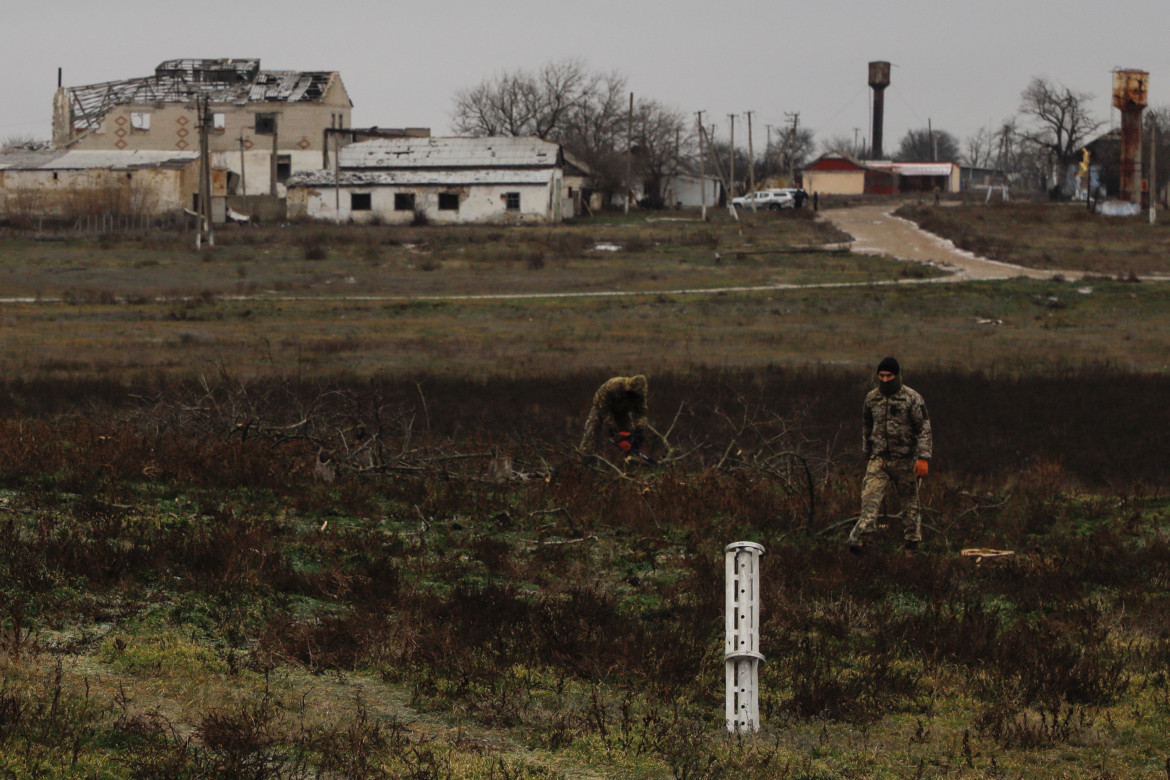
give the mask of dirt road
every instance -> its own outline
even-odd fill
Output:
[[[880,204],[822,211],[820,215],[854,237],[853,252],[878,254],[916,262],[929,263],[954,272],[953,276],[943,277],[938,281],[956,281],[982,279],[998,279],[1024,276],[1032,278],[1050,278],[1057,273],[1068,279],[1080,278],[1080,272],[1037,270],[986,259],[958,249],[950,241],[920,230],[913,222],[891,215],[896,205]]]

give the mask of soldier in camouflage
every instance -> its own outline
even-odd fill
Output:
[[[581,451],[595,444],[604,419],[609,418],[616,427],[614,433],[624,432],[629,435],[617,443],[620,448],[623,442],[630,446],[621,448],[627,453],[638,448],[643,438],[647,420],[648,381],[644,374],[630,377],[613,377],[601,385],[595,393],[580,446]]]
[[[863,407],[863,449],[868,462],[862,488],[860,517],[849,535],[847,544],[850,551],[860,555],[864,550],[862,536],[872,533],[881,502],[888,486],[892,485],[902,510],[903,536],[905,549],[916,550],[921,542],[921,524],[917,482],[928,474],[932,448],[931,422],[922,395],[903,384],[898,362],[891,356],[880,361],[877,370],[877,386],[866,395]]]

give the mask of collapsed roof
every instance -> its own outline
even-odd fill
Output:
[[[164,61],[157,67],[153,76],[134,78],[65,89],[76,130],[84,130],[97,127],[105,115],[117,105],[169,102],[188,102],[200,97],[207,97],[212,104],[232,104],[241,106],[251,102],[312,102],[321,100],[331,83],[339,78],[335,71],[261,71],[259,59],[180,59]]]

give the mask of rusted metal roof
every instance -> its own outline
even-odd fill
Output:
[[[74,87],[65,89],[72,110],[75,130],[83,130],[96,127],[107,113],[116,105],[168,102],[188,102],[200,97],[207,97],[212,104],[244,105],[250,102],[313,102],[321,99],[331,84],[341,79],[336,71],[261,71],[259,59],[205,59],[201,60],[168,60],[158,66],[153,76]]]
[[[150,169],[181,169],[198,162],[199,153],[195,152],[161,151],[71,150],[65,151],[47,150],[0,153],[0,170],[80,170],[103,169],[128,171]]]
[[[560,148],[558,144],[531,137],[439,137],[435,138],[392,138],[371,140],[352,144],[339,150],[339,162],[341,169],[451,169],[474,168],[492,169],[505,168],[553,168],[561,163]]]
[[[449,187],[476,185],[546,185],[552,180],[553,169],[527,169],[395,170],[361,171],[342,169],[335,180],[333,172],[321,170],[296,172],[287,180],[286,187],[330,188],[335,187],[426,186]]]

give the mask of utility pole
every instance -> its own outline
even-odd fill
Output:
[[[244,130],[254,130],[254,126],[241,126],[239,135],[240,155],[240,175],[241,179],[240,186],[240,195],[247,196],[245,161],[245,145]]]
[[[755,193],[755,183],[754,174],[755,164],[753,147],[752,126],[752,117],[753,111],[745,111],[748,124],[748,149],[749,171],[749,192]],[[751,202],[753,212],[756,211],[756,206],[754,196]]]
[[[629,103],[627,123],[627,150],[626,157],[625,190],[626,190],[625,199],[624,213],[628,215],[630,208],[630,202],[632,195],[631,177],[632,159],[632,130],[634,95],[632,91],[629,96]]]
[[[735,114],[729,114],[730,124],[730,152],[729,175],[730,197],[735,197],[736,193],[735,166]]]
[[[340,207],[340,165],[339,163],[340,127],[332,133],[334,142],[333,166],[334,170],[335,198],[335,208],[336,220],[339,225],[342,221]]]
[[[273,112],[272,145],[270,160],[270,195],[274,197],[277,196],[278,156],[278,129],[279,115]]]
[[[770,172],[770,160],[772,149],[771,135],[772,125],[770,124],[766,124],[766,142],[765,151],[763,157],[763,170],[766,178]]]
[[[700,167],[699,171],[702,217],[705,221],[706,215],[706,210],[705,185],[703,182],[705,175],[705,161],[702,131],[702,117],[703,111],[695,112],[696,118],[697,138],[699,147]]]
[[[196,102],[198,115],[197,126],[199,131],[200,159],[199,213],[200,219],[199,229],[196,235],[196,250],[202,249],[202,237],[206,235],[208,248],[214,247],[214,236],[212,227],[211,188],[211,171],[208,134],[212,120],[208,96],[201,96]]]
[[[794,171],[795,151],[799,122],[799,112],[785,113],[785,117],[791,121],[791,127],[788,131],[785,146],[787,154],[788,172],[788,186],[795,187],[795,175]]]
[[[1149,196],[1149,223],[1152,225],[1156,223],[1156,205],[1158,192],[1156,166],[1156,146],[1157,126],[1156,117],[1151,114],[1150,121],[1150,164],[1148,198]]]

